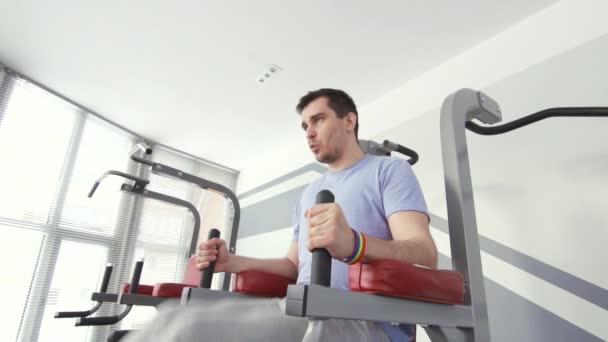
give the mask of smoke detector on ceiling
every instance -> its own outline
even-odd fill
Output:
[[[261,84],[268,82],[271,77],[275,76],[282,70],[279,66],[272,64],[271,64],[260,74],[257,77],[257,82]]]

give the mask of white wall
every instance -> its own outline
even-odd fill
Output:
[[[410,81],[373,102],[361,107],[362,124],[360,134],[361,138],[374,137],[380,132],[423,114],[439,106],[447,95],[460,88],[466,87],[480,89],[511,75],[608,33],[608,23],[605,19],[605,13],[608,13],[608,0],[589,0],[579,1],[569,0],[560,2],[530,17],[500,34]],[[243,170],[239,177],[238,191],[242,193],[266,182],[313,161],[303,138],[302,143],[278,149],[274,148],[265,159],[260,160]],[[294,134],[300,133],[297,122],[294,125]]]

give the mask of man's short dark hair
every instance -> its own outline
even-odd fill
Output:
[[[358,139],[359,118],[356,106],[352,98],[345,92],[341,90],[328,88],[324,88],[309,92],[301,98],[296,108],[297,112],[301,114],[304,108],[317,99],[323,97],[327,97],[329,107],[336,113],[338,118],[342,118],[351,112],[355,114],[357,118],[357,121],[354,130],[356,139]]]

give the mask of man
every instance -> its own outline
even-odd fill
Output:
[[[344,91],[333,89],[318,89],[301,98],[297,108],[310,150],[318,161],[328,166],[328,172],[305,189],[294,211],[294,234],[286,256],[275,259],[257,259],[230,254],[223,239],[213,239],[199,245],[198,269],[203,269],[215,260],[215,271],[236,273],[252,269],[268,272],[294,279],[300,284],[309,282],[311,269],[311,249],[326,248],[332,257],[331,287],[348,289],[348,263],[367,262],[378,259],[394,259],[435,268],[437,260],[436,248],[429,231],[427,209],[419,184],[408,163],[398,158],[364,155],[358,144],[358,112],[352,99]],[[190,317],[228,315],[233,321],[232,330],[218,339],[224,341],[246,336],[248,340],[283,341],[300,341],[305,332],[308,321],[304,318],[285,316],[283,302],[272,304],[265,299],[246,303],[232,303],[216,308],[207,307],[198,313],[181,314],[182,318],[189,317],[189,323],[179,323],[171,329],[191,330],[200,327],[201,341],[211,340],[206,330],[222,325],[217,320],[202,327],[203,320]],[[349,341],[408,341],[413,335],[413,327],[360,321],[328,320],[328,340]],[[315,195],[325,188],[335,194],[335,203],[315,205]],[[238,329],[248,331],[248,335],[239,335]],[[255,320],[255,314],[263,317]],[[273,323],[264,325],[265,320]]]

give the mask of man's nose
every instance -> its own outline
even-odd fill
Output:
[[[316,137],[316,132],[313,128],[309,126],[306,130],[306,137],[309,139]]]

